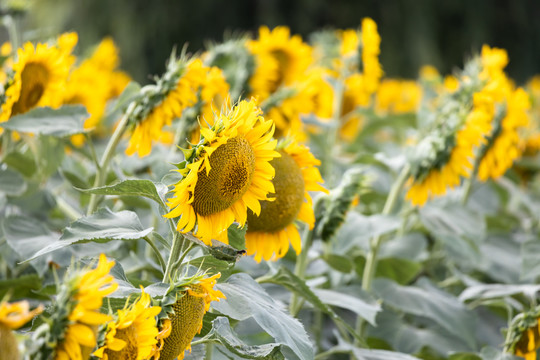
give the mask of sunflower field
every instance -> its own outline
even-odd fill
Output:
[[[256,33],[235,33],[200,49],[174,48],[163,62],[165,71],[140,84],[121,68],[118,46],[110,36],[90,48],[81,48],[76,31],[41,38],[21,32],[15,20],[21,12],[5,8],[0,15],[10,40],[0,46],[0,359],[111,360],[237,359],[484,360],[536,359],[540,343],[540,174],[540,75],[520,85],[504,72],[509,60],[507,50],[486,44],[468,54],[463,67],[442,75],[432,65],[420,68],[418,78],[405,80],[386,76],[380,61],[381,36],[376,22],[365,16],[356,28],[319,30],[305,39],[285,26],[261,26]]]

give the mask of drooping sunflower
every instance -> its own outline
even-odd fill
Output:
[[[126,154],[133,155],[136,151],[140,158],[147,155],[151,152],[152,142],[163,138],[163,127],[171,124],[174,119],[180,117],[185,108],[195,105],[198,99],[197,93],[208,68],[204,67],[200,59],[193,59],[188,61],[182,60],[174,61],[170,63],[166,72],[155,86],[142,88],[145,96],[140,105],[141,112],[134,115],[136,123],[135,128],[130,138]]]
[[[14,75],[13,79],[8,82],[5,92],[5,100],[1,107],[0,122],[6,121],[12,116],[24,113],[35,107],[42,106],[59,107],[62,102],[62,95],[72,62],[74,58],[58,47],[40,43],[35,46],[28,41],[17,52],[17,56],[12,68]]]
[[[200,332],[202,328],[204,315],[209,309],[212,301],[218,301],[226,296],[220,291],[213,288],[220,276],[219,273],[205,279],[204,274],[198,274],[188,279],[178,282],[172,285],[164,299],[173,299],[167,303],[162,303],[163,308],[167,314],[167,318],[165,319],[167,330],[171,332],[165,339],[162,347],[158,354],[160,360],[183,360],[185,351],[191,351],[191,343],[195,335]]]
[[[301,239],[295,224],[296,220],[302,221],[312,228],[315,221],[311,196],[308,191],[328,191],[320,185],[323,180],[316,166],[321,164],[310,152],[308,148],[290,139],[282,142],[278,148],[281,157],[272,160],[271,164],[275,169],[275,176],[272,181],[275,189],[274,193],[268,196],[273,197],[273,201],[262,201],[261,206],[261,211],[258,215],[248,210],[248,229],[246,233],[246,249],[248,255],[254,255],[254,259],[258,262],[262,260],[277,260],[285,255],[291,245],[298,255],[301,250]]]
[[[523,357],[526,360],[537,360],[537,352],[540,347],[540,310],[538,306],[525,312],[517,315],[512,320],[508,329],[507,332],[506,342],[504,346],[504,352]]]
[[[29,312],[29,303],[26,301],[22,301],[14,303],[9,303],[3,300],[0,304],[0,354],[2,354],[2,359],[9,360],[19,360],[20,358],[17,343],[12,331],[18,329],[43,311],[43,306],[41,305],[37,308]]]
[[[49,337],[46,343],[47,348],[41,350],[41,355],[45,357],[49,350],[48,346],[53,346],[53,356],[54,360],[87,359],[97,343],[96,339],[97,327],[111,320],[111,316],[101,313],[99,310],[103,302],[103,298],[116,290],[118,286],[109,272],[114,265],[114,261],[109,261],[102,253],[96,268],[92,270],[84,269],[73,274],[66,279],[61,287],[51,313],[51,328],[49,332]]]
[[[156,316],[161,312],[161,307],[157,306],[151,306],[151,296],[143,291],[140,297],[133,303],[129,307],[127,303],[124,309],[117,311],[115,319],[107,324],[105,339],[103,345],[96,350],[93,355],[101,359],[108,360],[120,360],[124,359],[143,360],[149,359],[154,355],[155,347],[158,341],[159,332],[157,327]]]
[[[227,112],[222,113],[211,128],[201,127],[201,141],[191,150],[191,154],[184,163],[185,167],[178,171],[184,176],[174,187],[174,196],[168,199],[167,204],[171,211],[164,216],[170,218],[180,217],[176,228],[183,233],[196,229],[195,234],[210,246],[212,238],[228,242],[226,229],[236,220],[242,227],[246,221],[248,208],[258,215],[261,210],[260,201],[267,199],[267,194],[275,191],[271,181],[275,172],[269,161],[280,155],[275,150],[276,141],[272,139],[274,128],[273,121],[262,118],[261,110],[257,108],[254,100],[248,101],[244,100]]]
[[[289,86],[300,79],[313,61],[312,56],[312,49],[308,44],[304,43],[299,35],[293,35],[291,38],[289,28],[282,26],[277,27],[272,30],[265,26],[259,28],[259,36],[258,40],[252,40],[247,42],[247,46],[251,53],[255,56],[256,68],[254,73],[250,79],[249,84],[251,88],[251,94],[258,97],[262,101],[277,90],[281,86]]]

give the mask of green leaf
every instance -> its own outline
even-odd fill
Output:
[[[523,358],[521,357],[515,356],[511,354],[501,352],[501,351],[492,347],[484,347],[481,351],[480,355],[481,355],[482,360],[523,360]]]
[[[88,189],[79,189],[80,191],[99,195],[136,196],[140,196],[148,198],[158,203],[162,208],[167,209],[167,208],[164,202],[165,195],[168,191],[168,189],[165,185],[147,180],[124,180],[120,182],[112,185]]]
[[[451,295],[431,286],[427,280],[423,279],[417,283],[424,287],[412,286],[401,286],[390,280],[380,278],[375,280],[374,285],[375,292],[384,300],[386,304],[410,314],[430,318],[447,331],[461,339],[469,345],[470,349],[474,349],[476,345],[474,329],[475,325],[472,313],[456,298]]]
[[[420,360],[412,355],[392,351],[382,350],[375,350],[360,348],[354,346],[350,344],[346,343],[342,341],[339,345],[333,348],[335,350],[344,352],[345,351],[352,353],[357,360]]]
[[[228,270],[234,267],[234,261],[233,263],[226,261],[218,259],[211,255],[206,255],[190,260],[188,264],[198,268],[200,267],[205,270],[208,270],[211,274],[215,274],[219,272],[223,272]]]
[[[218,341],[232,353],[246,359],[282,360],[284,357],[280,350],[281,344],[273,343],[255,346],[256,345],[248,345],[239,339],[236,333],[231,329],[228,318],[224,317],[219,317],[212,321],[212,328],[206,338]]]
[[[0,192],[4,193],[11,196],[18,196],[23,194],[27,190],[27,185],[23,177],[19,173],[7,168],[0,167]]]
[[[310,289],[305,282],[285,267],[281,266],[278,271],[269,276],[263,278],[265,282],[269,282],[283,286],[291,291],[296,293],[304,298],[316,308],[320,310],[324,313],[330,316],[337,326],[344,328],[351,333],[351,335],[356,336],[356,332],[333,311],[327,304],[349,309],[368,321],[369,323],[374,324],[376,313],[381,309],[377,306],[366,303],[357,298],[344,294],[333,292],[329,290],[317,289]],[[359,342],[364,340],[359,338]]]
[[[32,157],[28,156],[25,154],[18,152],[9,152],[4,159],[4,162],[10,167],[16,170],[24,176],[26,177],[30,177],[34,174],[36,170],[36,166],[35,162]]]
[[[111,112],[115,112],[127,107],[133,100],[139,96],[140,89],[141,89],[140,85],[136,82],[132,81],[126,86],[120,95],[117,99]]]
[[[522,262],[520,278],[522,280],[529,280],[532,282],[540,276],[540,263],[538,260],[540,257],[540,241],[537,239],[525,242],[521,246],[521,254]]]
[[[348,258],[344,256],[333,254],[324,254],[322,257],[325,262],[331,267],[336,270],[343,273],[350,273],[353,269],[353,265],[352,261]]]
[[[231,276],[226,283],[217,284],[216,287],[225,294],[227,298],[223,299],[219,302],[215,302],[211,305],[218,311],[237,320],[243,320],[252,317],[261,327],[265,331],[275,339],[279,343],[285,345],[292,350],[291,356],[302,360],[313,359],[313,347],[301,323],[286,312],[281,305],[275,302],[271,296],[257,283],[248,275],[244,273],[239,273]]]
[[[33,109],[23,114],[14,116],[6,122],[2,124],[2,127],[11,130],[27,133],[55,136],[56,137],[65,137],[85,132],[83,125],[85,120],[90,116],[84,106],[76,105],[65,105],[58,109],[54,109],[47,107],[41,107]]]
[[[115,213],[106,208],[100,210],[89,216],[80,218],[64,229],[62,236],[59,240],[41,249],[35,253],[27,261],[31,260],[40,256],[74,244],[90,242],[97,242],[101,243],[108,242],[112,240],[134,240],[142,238],[152,232],[153,228],[143,228],[136,213],[127,210]]]
[[[228,233],[229,245],[234,248],[238,250],[244,250],[246,249],[245,242],[245,235],[247,230],[247,226],[240,228],[237,225],[233,224],[228,229]]]
[[[523,294],[532,300],[537,299],[537,294],[540,290],[540,285],[525,284],[521,285],[493,284],[484,284],[480,285],[474,285],[467,288],[460,294],[459,298],[461,301],[480,300],[499,298],[519,294]]]
[[[0,299],[4,298],[6,294],[9,294],[9,300],[16,300],[26,298],[35,298],[36,296],[35,292],[42,288],[42,281],[40,277],[36,274],[29,275],[25,275],[19,276],[17,278],[0,280]]]
[[[376,277],[384,277],[393,280],[402,285],[408,284],[412,280],[419,274],[422,269],[422,265],[416,262],[411,261],[406,259],[394,258],[385,258],[379,260],[377,264]]]
[[[448,360],[482,360],[482,358],[476,354],[470,353],[454,353],[448,357]]]

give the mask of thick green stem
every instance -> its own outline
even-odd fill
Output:
[[[103,186],[105,182],[106,176],[108,170],[108,166],[115,152],[117,146],[123,134],[127,127],[129,120],[129,112],[127,112],[122,118],[119,123],[108,144],[104,152],[100,161],[99,166],[96,170],[96,175],[95,180],[93,186],[94,188]],[[98,194],[92,194],[89,201],[89,205],[87,215],[92,214],[96,209],[98,201]]]
[[[314,232],[315,227],[311,230],[306,226],[304,233],[304,242],[301,253],[299,254],[295,265],[294,274],[300,278],[300,279],[304,279],[305,273],[307,266],[307,258],[309,250],[313,244]],[[296,316],[300,309],[302,304],[297,294],[298,293],[293,293],[292,296],[289,309],[292,316]]]
[[[175,267],[176,261],[179,257],[185,240],[184,236],[175,230],[170,253],[165,270],[163,281],[165,283],[170,283],[173,272]]]
[[[370,240],[370,249],[367,255],[363,274],[362,289],[370,292],[376,269],[378,253],[381,243],[382,236],[376,236]],[[401,192],[410,174],[410,165],[406,164],[392,186],[382,211],[382,215],[389,215],[394,208]],[[356,326],[356,332],[362,336],[365,324],[362,318],[358,316]]]
[[[148,237],[144,237],[144,239],[149,245],[153,250],[163,271],[167,270],[166,269],[166,266],[163,258],[159,250],[156,246],[154,242]]]

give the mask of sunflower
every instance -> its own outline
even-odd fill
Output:
[[[10,42],[4,42],[0,47],[0,85],[2,85],[3,86],[7,79],[7,75],[5,71],[6,69],[11,67],[12,65],[12,46]]]
[[[275,191],[271,196],[275,201],[263,201],[261,205],[261,211],[258,215],[248,210],[248,229],[246,233],[246,249],[248,255],[255,255],[254,259],[259,263],[262,259],[269,260],[276,260],[284,256],[289,248],[289,242],[298,255],[301,250],[301,239],[294,220],[299,220],[307,224],[312,229],[315,221],[312,205],[312,200],[308,191],[328,191],[319,184],[324,182],[316,166],[321,164],[310,152],[308,148],[291,140],[286,140],[278,147],[281,157],[272,160],[271,164],[275,169],[275,176],[273,180]]]
[[[540,340],[539,327],[538,322],[535,327],[531,327],[524,331],[520,340],[516,343],[515,348],[515,355],[523,357],[526,360],[537,360],[537,351],[540,347]]]
[[[164,216],[170,218],[180,217],[177,228],[181,232],[192,231],[197,223],[196,233],[204,242],[210,245],[212,238],[228,242],[226,229],[236,220],[241,227],[246,223],[247,207],[257,214],[262,210],[259,201],[267,200],[267,194],[275,191],[271,181],[275,172],[269,161],[280,155],[274,151],[277,142],[272,139],[274,128],[273,121],[262,118],[260,109],[256,107],[255,101],[244,100],[228,112],[222,113],[211,128],[201,127],[201,142],[191,150],[192,155],[186,159],[185,167],[178,171],[184,176],[174,187],[174,196],[168,199],[167,204],[171,211]]]
[[[118,286],[109,272],[114,265],[114,261],[108,261],[106,256],[102,254],[95,269],[78,272],[68,279],[63,289],[60,290],[58,302],[53,310],[54,321],[53,330],[57,330],[65,325],[67,329],[62,334],[51,333],[52,338],[50,343],[57,343],[54,360],[83,359],[83,354],[89,354],[96,345],[96,327],[111,320],[111,316],[98,312],[103,302],[103,298],[116,290]],[[65,319],[63,314],[68,315]]]
[[[148,95],[147,99],[143,99],[151,103],[139,106],[146,109],[144,113],[139,114],[140,118],[136,119],[136,126],[130,138],[128,146],[125,153],[132,156],[136,151],[140,157],[148,155],[151,151],[152,142],[158,140],[163,137],[163,127],[171,124],[174,119],[180,117],[185,108],[195,105],[198,99],[197,94],[202,81],[208,68],[204,67],[200,59],[194,59],[186,62],[181,60],[170,65],[167,71],[156,86],[146,88]]]
[[[418,146],[419,151],[428,153],[435,152],[432,159],[415,171],[409,181],[409,189],[406,195],[406,199],[410,200],[413,205],[422,205],[430,198],[445,194],[448,188],[453,188],[459,185],[462,178],[470,177],[470,171],[472,167],[471,160],[474,156],[474,149],[485,142],[485,136],[491,129],[491,120],[493,116],[493,106],[491,102],[491,98],[480,92],[473,95],[473,109],[467,116],[465,122],[457,131],[451,130],[439,141],[435,140],[440,146],[433,150],[422,146],[423,142],[427,145],[434,141],[432,136],[426,136]]]
[[[381,38],[377,31],[377,25],[371,18],[365,18],[362,20],[361,31],[362,53],[362,61],[364,84],[366,90],[368,94],[372,94],[376,91],[383,73],[383,71],[378,59],[380,51],[380,46]]]
[[[19,328],[39,314],[43,311],[43,306],[41,305],[37,308],[29,312],[29,303],[26,301],[22,301],[14,303],[8,303],[3,300],[0,304],[0,352],[2,355],[2,359],[9,360],[17,360],[20,358],[16,339],[11,331]]]
[[[164,299],[172,297],[174,302],[170,304],[162,304],[167,312],[166,327],[170,326],[170,335],[164,339],[163,347],[158,355],[160,360],[172,360],[174,359],[183,360],[185,351],[191,351],[191,342],[195,335],[200,332],[202,328],[204,314],[209,310],[211,301],[220,301],[221,298],[226,298],[221,291],[213,289],[220,275],[219,273],[206,279],[204,275],[198,274],[178,285],[173,285],[169,291],[169,296],[165,296]]]
[[[414,113],[419,105],[422,94],[422,89],[415,81],[391,79],[387,79],[382,81],[377,91],[376,96],[375,108],[378,113],[402,114],[407,113]]]
[[[258,96],[261,101],[265,99],[271,94],[275,92],[280,86],[290,86],[300,79],[313,61],[312,56],[312,49],[308,44],[304,43],[299,35],[290,36],[290,32],[289,28],[282,26],[277,27],[270,31],[268,27],[262,26],[259,30],[259,39],[248,41],[247,46],[249,50],[256,58],[256,68],[254,73],[249,81],[253,96]]]
[[[123,359],[144,360],[149,359],[153,354],[154,348],[158,341],[157,338],[159,332],[156,323],[156,316],[161,312],[161,307],[157,306],[151,306],[151,300],[150,295],[143,292],[140,297],[128,307],[128,303],[122,310],[118,310],[114,321],[109,322],[107,325],[104,344],[92,354],[100,359],[119,360]]]
[[[17,57],[13,64],[14,77],[9,83],[5,93],[5,100],[2,106],[0,116],[0,122],[6,121],[12,116],[24,113],[35,107],[42,106],[46,106],[57,107],[61,105],[62,99],[62,95],[73,59],[70,55],[58,47],[40,43],[35,46],[31,43],[27,41],[22,48],[18,49]]]

